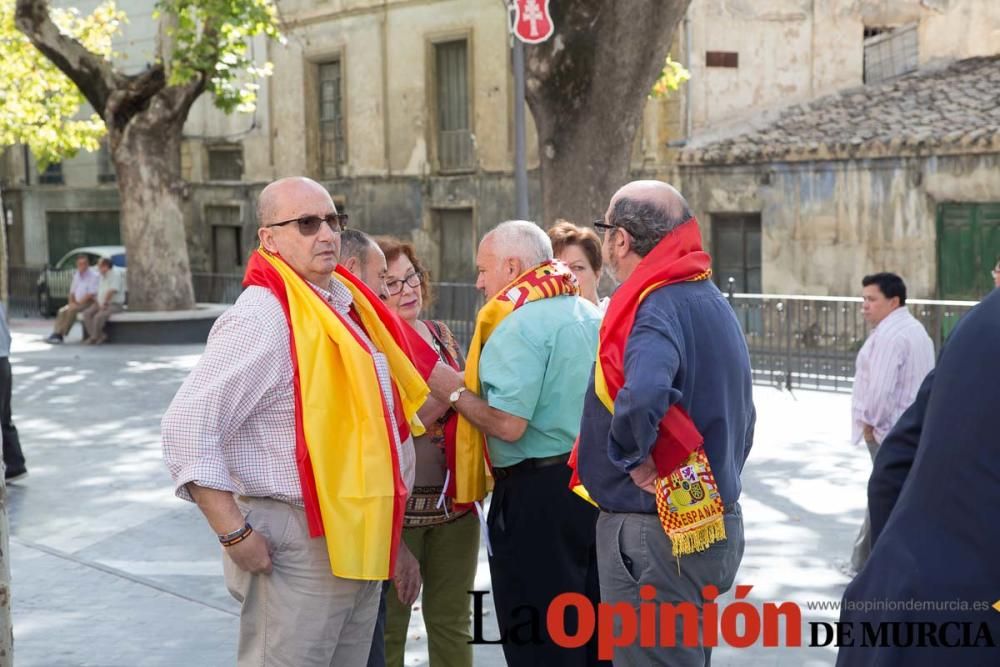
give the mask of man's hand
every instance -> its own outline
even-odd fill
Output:
[[[655,482],[658,476],[655,465],[652,460],[652,457],[649,457],[629,473],[634,483],[641,489],[655,495]]]
[[[272,570],[272,564],[269,554],[269,546],[265,537],[255,529],[246,539],[230,547],[224,547],[225,551],[233,561],[240,569],[253,574],[270,574]]]
[[[410,606],[415,602],[420,591],[422,583],[419,564],[404,542],[401,540],[399,546],[393,578],[393,582],[396,588],[398,598],[403,605]]]
[[[464,376],[456,371],[450,366],[439,361],[434,368],[427,382],[430,388],[432,396],[448,405],[450,394],[465,384],[464,380]]]
[[[867,424],[863,424],[863,436],[866,442],[869,441],[874,441],[875,437],[874,434],[874,430],[873,426]]]

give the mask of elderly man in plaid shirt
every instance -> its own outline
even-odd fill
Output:
[[[238,665],[363,665],[367,659],[379,601],[380,581],[333,575],[326,540],[311,539],[297,460],[296,405],[300,370],[294,368],[290,340],[300,344],[275,290],[251,284],[213,326],[204,354],[175,397],[162,422],[163,452],[179,497],[195,501],[222,543],[226,586],[242,604]],[[325,189],[307,178],[285,178],[263,189],[257,206],[262,257],[251,258],[251,265],[282,261],[312,288],[303,292],[305,301],[318,297],[327,302],[373,360],[381,395],[363,399],[385,413],[389,444],[399,468],[392,478],[412,487],[414,459],[412,440],[398,427],[400,398],[394,387],[386,355],[375,346],[357,311],[358,304],[343,278],[330,279],[338,260],[343,219]],[[331,446],[350,447],[348,439],[329,432]],[[351,388],[330,396],[330,401],[350,401]],[[293,279],[285,278],[291,296]]]

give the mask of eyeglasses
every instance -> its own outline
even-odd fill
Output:
[[[603,238],[609,230],[622,229],[628,231],[626,228],[619,225],[605,223],[603,218],[600,218],[593,221],[592,225]]]
[[[391,296],[398,294],[402,291],[404,283],[414,289],[418,288],[422,283],[423,277],[421,272],[414,272],[409,274],[401,280],[394,280],[385,282],[387,293]]]
[[[317,234],[324,221],[330,228],[332,232],[340,233],[347,227],[349,215],[345,213],[331,213],[324,216],[310,215],[304,216],[275,223],[264,226],[267,228],[279,227],[293,223],[297,223],[300,234],[304,236],[311,236]]]

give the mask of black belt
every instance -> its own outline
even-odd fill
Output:
[[[565,452],[564,454],[540,458],[531,458],[525,459],[514,465],[507,467],[497,467],[493,468],[493,475],[496,480],[502,480],[510,477],[516,474],[525,472],[531,470],[559,464],[564,464],[568,461],[570,454]]]

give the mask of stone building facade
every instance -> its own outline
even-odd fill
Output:
[[[513,87],[505,6],[497,0],[277,0],[288,44],[254,43],[256,58],[274,63],[274,75],[263,83],[256,113],[224,117],[201,99],[185,128],[184,177],[189,183],[189,247],[195,272],[238,273],[255,240],[254,199],[263,184],[279,176],[302,174],[321,180],[357,227],[373,233],[394,233],[414,240],[439,279],[470,282],[475,243],[494,224],[513,215]],[[763,202],[790,194],[764,182],[781,183],[803,168],[826,170],[818,161],[789,161],[765,170],[760,160],[711,158],[698,151],[767,126],[789,105],[806,105],[838,91],[895,79],[917,68],[927,68],[1000,51],[1000,2],[974,0],[695,0],[676,34],[670,55],[689,69],[692,79],[666,100],[648,101],[633,153],[633,174],[679,182],[707,224],[706,240],[712,250],[740,236],[739,261],[721,254],[756,289],[853,293],[854,270],[843,277],[839,261],[814,275],[775,243],[789,223],[770,212],[791,208]],[[20,149],[13,149],[0,164],[5,200],[12,211],[11,262],[38,265],[55,253],[53,241],[91,243],[116,220],[117,193],[98,155],[82,155],[62,165],[62,182],[42,183]],[[144,2],[122,3],[131,16],[123,49],[140,60],[155,30]],[[793,233],[804,240],[796,251],[828,245],[830,233],[824,225],[801,222]],[[933,156],[941,174],[954,167],[980,172],[981,153]],[[528,113],[529,202],[538,210],[537,144]],[[860,217],[856,234],[861,244],[877,236]],[[891,212],[916,196],[909,193],[881,202]],[[82,218],[94,220],[70,233],[58,225]],[[890,159],[904,160],[909,174],[915,157],[900,155]],[[833,188],[831,197],[853,196],[853,191]],[[950,177],[926,174],[925,186]],[[876,158],[850,165],[864,171]],[[711,179],[725,171],[725,187]],[[931,268],[920,287],[931,287]],[[711,228],[730,231],[716,238]],[[880,263],[880,249],[869,263]]]
[[[685,149],[679,160],[679,182],[712,239],[720,280],[735,276],[738,290],[773,293],[848,295],[858,293],[863,275],[884,269],[902,274],[914,296],[977,300],[993,287],[990,272],[1000,254],[1000,55],[961,60],[943,68],[919,70],[883,83],[849,89],[806,104],[791,106],[767,127]]]

